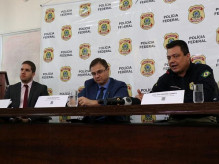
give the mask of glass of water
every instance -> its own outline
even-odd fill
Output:
[[[194,84],[193,87],[193,102],[196,103],[203,103],[204,101],[204,95],[203,88],[203,84]]]
[[[67,102],[68,107],[77,107],[78,103],[78,92],[75,90],[71,91],[69,93],[69,99],[68,104]]]

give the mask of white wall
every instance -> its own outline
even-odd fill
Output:
[[[36,29],[41,27],[41,9],[40,5],[45,4],[50,4],[61,3],[71,1],[77,1],[75,0],[0,0],[0,34],[12,33],[13,32],[28,30],[32,29]]]

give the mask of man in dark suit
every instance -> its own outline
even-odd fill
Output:
[[[7,90],[5,94],[5,99],[11,99],[12,103],[11,103],[10,107],[17,108],[23,108],[34,107],[36,103],[39,96],[44,96],[48,95],[47,86],[45,85],[40,84],[32,80],[35,75],[36,67],[34,63],[30,61],[24,61],[22,64],[20,72],[20,76],[21,82],[19,82],[13,85],[10,85]],[[24,118],[19,118],[23,120],[21,121],[27,121],[22,119]]]
[[[96,58],[91,62],[90,67],[91,75],[92,73],[93,78],[86,81],[85,82],[85,88],[79,93],[78,97],[79,97],[78,101],[78,105],[81,106],[101,106],[100,101],[104,99],[116,97],[128,97],[127,85],[124,82],[120,81],[114,79],[109,77],[109,73],[110,71],[109,67],[107,63],[104,59],[98,58]],[[101,116],[99,117],[86,117],[84,118],[85,122],[125,122],[130,120],[125,116]]]

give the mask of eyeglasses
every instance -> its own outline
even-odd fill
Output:
[[[91,75],[94,76],[102,74],[106,69],[104,70],[99,70],[95,72],[91,72]]]

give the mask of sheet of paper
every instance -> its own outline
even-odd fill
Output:
[[[1,100],[0,101],[0,108],[6,108],[11,104],[11,100],[9,99],[3,99]]]
[[[52,96],[41,96],[39,97],[35,106],[35,108],[44,107],[65,107],[68,99],[68,95],[54,95]]]
[[[141,102],[142,105],[153,104],[172,104],[183,103],[184,101],[184,92],[186,91],[182,90],[178,90],[176,91],[172,91],[158,92],[154,93],[144,94],[143,98]]]

